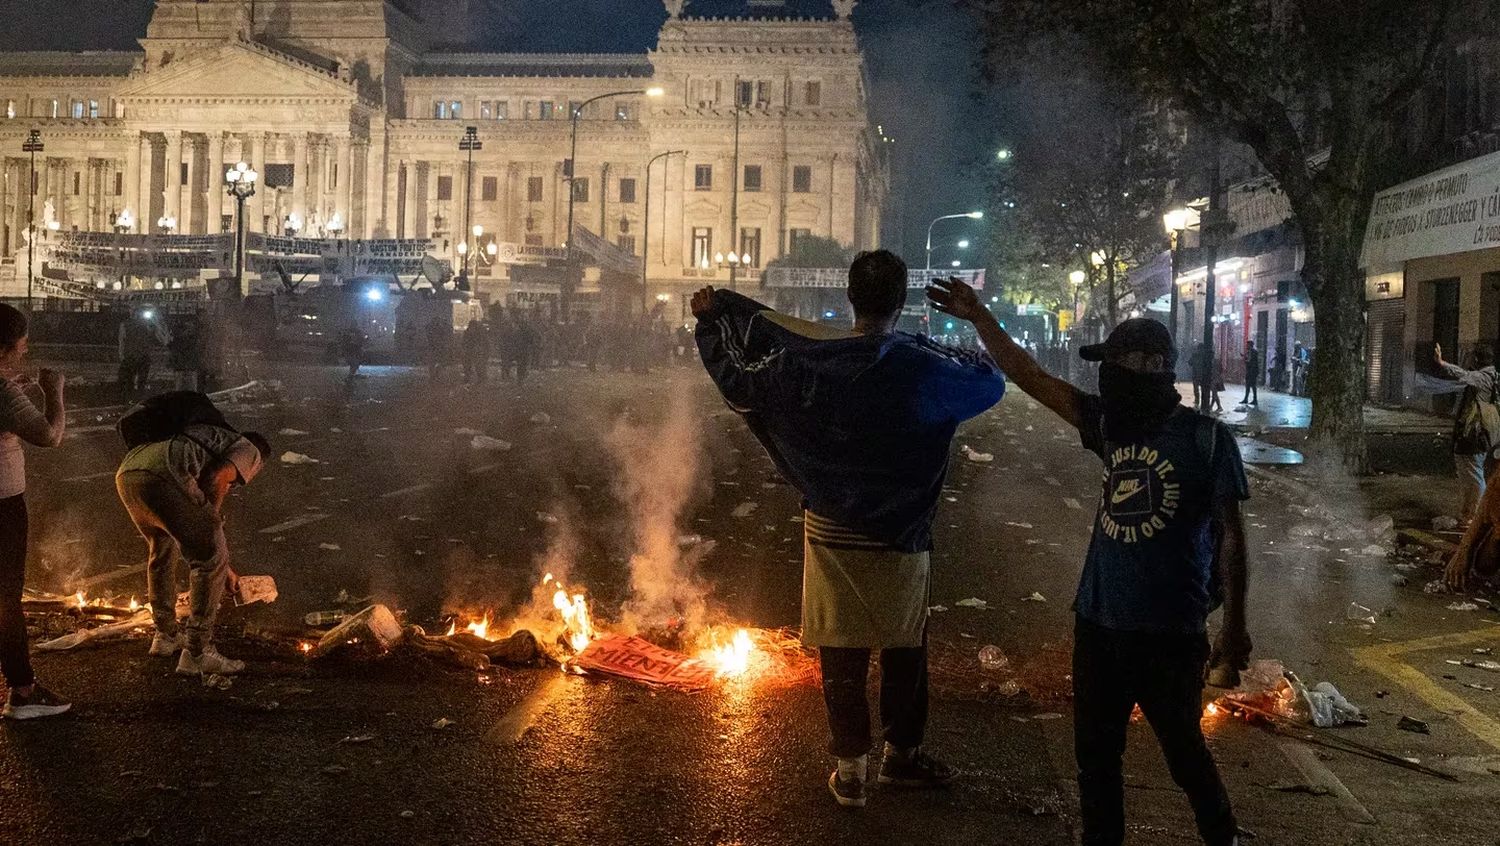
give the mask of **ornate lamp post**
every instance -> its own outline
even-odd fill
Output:
[[[467,126],[463,137],[459,143],[459,150],[467,153],[467,163],[465,189],[464,231],[468,233],[471,223],[472,201],[473,153],[482,149],[483,143],[477,138],[477,126]],[[468,287],[468,268],[467,251],[464,240],[459,242],[460,254],[463,260],[458,283],[460,290]],[[482,230],[474,226],[476,242]]]
[[[164,215],[158,218],[156,224],[159,230],[169,235],[174,233],[177,227],[178,222],[176,218],[170,215]]]
[[[643,220],[642,247],[642,279],[641,303],[643,314],[649,310],[647,298],[647,276],[650,230],[651,178],[652,168],[656,161],[668,158],[673,155],[685,155],[685,150],[670,150],[652,157],[646,166],[645,187],[645,200]]]
[[[226,172],[225,181],[228,196],[232,197],[236,202],[235,269],[237,296],[244,296],[245,225],[244,210],[246,200],[254,195],[259,174],[242,161]]]
[[[981,219],[985,216],[982,211],[973,211],[973,212],[945,215],[934,219],[930,224],[927,232],[926,245],[926,270],[932,270],[932,237],[933,227],[939,222],[950,219],[959,219],[963,218],[974,219]]]
[[[45,147],[38,130],[32,128],[22,146],[22,150],[30,155],[30,172],[28,212],[27,220],[28,250],[27,305],[28,312],[32,309],[34,270],[34,245],[37,235],[34,221],[35,215],[35,201],[37,184],[35,166],[36,153],[44,151]]]

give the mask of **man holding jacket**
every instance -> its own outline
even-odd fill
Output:
[[[704,288],[692,298],[697,344],[705,366],[731,408],[740,413],[786,479],[802,494],[804,513],[803,643],[820,648],[824,692],[837,767],[828,783],[840,806],[864,807],[871,736],[866,681],[871,650],[881,650],[880,713],[885,743],[879,782],[898,786],[935,787],[950,781],[954,771],[922,750],[928,708],[927,625],[930,585],[931,529],[957,424],[986,410],[1002,398],[1005,380],[991,361],[894,329],[906,298],[907,269],[900,259],[885,250],[858,255],[850,268],[847,295],[856,317],[851,331],[789,318],[736,293]]]

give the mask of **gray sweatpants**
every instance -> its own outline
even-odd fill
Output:
[[[156,630],[169,636],[177,633],[175,564],[180,556],[188,565],[190,614],[185,629],[188,650],[195,655],[211,642],[214,621],[224,593],[228,566],[228,555],[221,516],[196,491],[188,492],[178,482],[149,471],[127,470],[116,475],[117,491],[136,527],[148,544],[148,592]]]

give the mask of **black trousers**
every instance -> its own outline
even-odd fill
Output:
[[[1200,835],[1209,846],[1226,846],[1233,843],[1237,829],[1230,802],[1201,731],[1203,672],[1209,649],[1205,636],[1113,631],[1080,619],[1076,621],[1073,663],[1075,749],[1085,846],[1117,846],[1124,841],[1125,825],[1122,759],[1126,744],[1126,731],[1134,705],[1139,704],[1160,744],[1174,782],[1188,794]]]
[[[820,647],[820,656],[825,700],[831,733],[829,752],[836,757],[852,758],[868,753],[871,746],[871,718],[866,690],[871,648]],[[884,740],[899,749],[910,749],[922,744],[928,713],[928,670],[926,636],[924,630],[922,646],[918,647],[888,648],[880,651],[880,714]]]
[[[29,523],[28,514],[23,494],[0,500],[0,670],[10,688],[23,687],[32,684],[34,677],[29,657],[26,624],[22,607]]]

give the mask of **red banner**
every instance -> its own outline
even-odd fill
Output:
[[[664,649],[635,636],[610,636],[593,641],[570,662],[575,667],[655,685],[667,686],[690,691],[706,689],[715,677],[711,668],[687,656]]]

